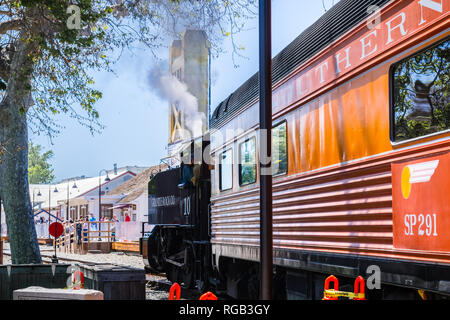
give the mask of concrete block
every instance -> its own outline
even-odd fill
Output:
[[[88,289],[81,289],[77,290],[71,289],[52,289],[34,286],[26,288],[13,291],[13,300],[103,300],[103,293],[100,291]]]

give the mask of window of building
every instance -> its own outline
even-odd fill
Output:
[[[256,159],[256,140],[254,137],[247,140],[240,144],[239,149],[239,181],[240,185],[244,185],[251,184],[256,182],[256,174],[257,170]]]
[[[112,204],[102,204],[101,216],[104,217],[108,218],[110,220],[112,216],[112,209],[111,211]]]
[[[224,151],[219,157],[219,183],[220,189],[221,191],[228,190],[232,188],[232,177],[233,173],[232,158],[232,149],[231,149]]]
[[[399,142],[443,131],[450,129],[450,103],[449,99],[450,63],[450,38],[447,39],[393,65],[391,69],[391,101],[392,105],[391,126],[391,141]]]
[[[88,206],[87,204],[85,205],[81,205],[80,210],[80,218],[84,219],[87,215],[88,217]]]
[[[275,126],[272,130],[272,161],[273,175],[281,175],[287,173],[287,129],[287,125],[285,121]]]
[[[181,81],[182,75],[182,71],[183,70],[180,69],[176,70],[173,74],[179,81]]]

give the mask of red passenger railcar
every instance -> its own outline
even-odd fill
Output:
[[[275,277],[275,291],[283,298],[322,299],[324,279],[331,274],[339,277],[341,289],[353,292],[353,281],[359,275],[381,280],[381,290],[366,290],[369,297],[394,298],[444,297],[450,295],[450,112],[449,89],[450,74],[449,1],[429,0],[374,1],[342,0],[273,59],[273,160],[275,164],[273,186],[273,234]],[[215,161],[215,168],[211,173],[211,246],[214,268],[224,281],[228,293],[237,297],[257,298],[259,250],[259,190],[258,79],[256,74],[218,106],[211,118],[211,154]]]

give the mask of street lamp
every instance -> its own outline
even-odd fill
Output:
[[[111,180],[108,175],[108,171],[104,169],[102,169],[99,173],[99,222],[101,218],[101,174],[104,170],[106,173],[105,183],[106,182],[112,181]]]
[[[69,207],[70,209],[69,200],[69,189],[70,191],[69,185],[72,180],[73,179],[69,179],[68,181],[67,188],[67,202],[66,219],[64,220],[71,220],[67,218],[70,218],[70,211]],[[72,187],[73,189],[77,188],[77,186],[74,180],[74,183]]]
[[[48,215],[48,219],[49,217],[48,222],[50,226],[51,218],[51,185],[49,185],[49,200]],[[58,190],[55,185],[55,189],[52,191],[55,193],[59,192],[58,191]],[[50,234],[48,235],[49,239],[50,239]]]
[[[32,209],[34,215],[35,200],[35,195],[36,197],[35,190],[34,188],[33,190],[33,194]],[[40,197],[41,195],[40,190],[38,190],[38,192],[37,196]]]
[[[52,185],[49,185],[49,208],[48,206],[49,210],[48,209],[49,216],[49,223],[50,223],[51,207],[51,189]],[[52,191],[55,193],[59,192],[58,191],[58,190],[55,185],[55,189]]]

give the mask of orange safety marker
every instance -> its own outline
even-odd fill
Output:
[[[354,286],[354,291],[355,295],[358,294],[364,295],[362,296],[364,297],[360,298],[356,297],[352,299],[355,300],[366,300],[365,297],[365,282],[362,276],[358,276],[355,281]]]
[[[84,273],[79,270],[78,270],[73,273],[73,289],[78,290],[84,288]],[[79,275],[80,279],[80,285],[77,284],[77,275]]]
[[[365,285],[364,280],[362,276],[358,276],[355,281],[354,288],[354,292],[348,292],[336,290],[338,289],[338,282],[337,278],[332,275],[325,280],[324,297],[322,300],[338,300],[338,297],[345,297],[352,300],[365,300]],[[335,284],[334,289],[329,289],[329,284],[332,280]]]
[[[211,292],[206,292],[208,293],[204,293],[199,299],[200,300],[218,300],[218,298]]]
[[[339,283],[338,279],[333,275],[330,275],[330,276],[326,278],[324,286],[324,296],[322,300],[338,300],[338,297],[328,295],[326,290],[330,290],[329,288],[330,282],[333,282],[334,284],[334,290],[337,291],[338,291]]]
[[[169,300],[176,300],[180,300],[181,292],[181,288],[179,284],[178,283],[174,283],[171,287],[169,293]],[[176,293],[175,299],[174,298],[174,294]]]

